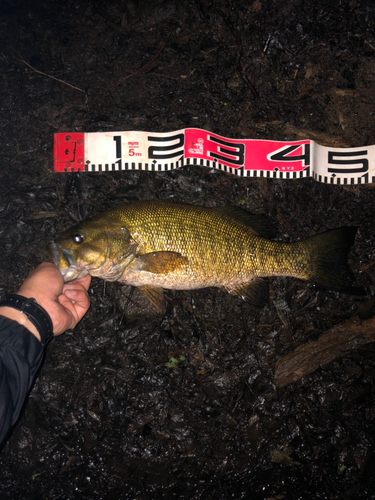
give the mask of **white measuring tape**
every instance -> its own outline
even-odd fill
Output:
[[[229,139],[202,129],[190,128],[166,133],[142,132],[136,131],[84,133],[57,133],[54,137],[54,170],[58,172],[80,171],[95,172],[136,170],[153,171],[167,171],[179,168],[185,165],[200,165],[244,177],[260,177],[284,179],[293,179],[312,177],[321,183],[344,185],[375,183],[375,145],[355,148],[334,148],[322,146],[311,140],[294,141],[246,140]]]

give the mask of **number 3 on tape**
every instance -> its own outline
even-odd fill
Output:
[[[57,133],[54,137],[54,170],[58,172],[82,171],[89,172],[121,171],[128,170],[165,171],[176,169],[186,165],[198,165],[223,171],[237,176],[288,179],[311,177],[320,182],[334,184],[365,184],[375,182],[375,145],[357,148],[331,148],[319,145],[311,140],[285,142],[264,140],[242,140],[226,138],[202,129],[191,128],[165,133],[142,132],[136,131],[84,133]]]

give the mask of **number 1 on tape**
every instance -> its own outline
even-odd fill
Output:
[[[130,170],[165,171],[176,169],[186,165],[198,165],[216,169],[239,176],[290,179],[311,177],[320,182],[332,184],[363,184],[375,182],[375,146],[370,146],[355,148],[331,148],[319,145],[311,140],[294,141],[246,140],[230,139],[201,129],[191,128],[165,133],[142,132],[138,131],[82,133],[57,133],[54,137],[54,170],[58,172],[82,171],[89,172],[122,171]]]

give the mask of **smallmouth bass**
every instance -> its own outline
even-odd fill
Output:
[[[268,298],[268,286],[262,278],[269,276],[288,276],[312,281],[327,288],[354,294],[358,289],[352,287],[352,277],[347,265],[347,258],[355,238],[357,227],[344,227],[327,231],[298,242],[290,243],[271,241],[272,231],[263,216],[256,216],[240,208],[232,207],[207,208],[156,200],[129,203],[106,211],[67,230],[49,247],[55,263],[59,268],[66,282],[90,274],[108,281],[114,281],[138,287],[158,309],[165,310],[163,289],[185,290],[209,287],[219,287],[258,306],[263,305]]]

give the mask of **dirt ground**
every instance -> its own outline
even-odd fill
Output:
[[[345,225],[360,226],[349,261],[357,282],[368,290],[364,298],[341,294],[290,278],[269,278],[270,301],[261,311],[217,289],[167,293],[167,312],[162,318],[144,311],[139,294],[94,279],[90,291],[93,306],[76,330],[54,340],[47,349],[44,363],[19,421],[0,455],[0,494],[2,499],[265,499],[375,499],[375,343],[353,350],[293,384],[278,389],[274,383],[275,365],[285,355],[317,339],[330,328],[359,314],[362,319],[375,315],[374,186],[326,186],[310,179],[292,180],[243,179],[196,166],[165,173],[142,172],[58,174],[52,172],[52,145],[54,132],[136,130],[164,132],[195,126],[232,138],[286,139],[313,138],[324,145],[363,146],[375,143],[375,4],[370,0],[272,0],[163,0],[65,0],[3,0],[0,5],[1,157],[0,184],[0,298],[15,290],[31,269],[49,258],[45,245],[74,223],[111,206],[134,200],[160,198],[207,206],[239,205],[255,213],[265,213],[277,223],[280,241],[298,240],[327,229]]]

